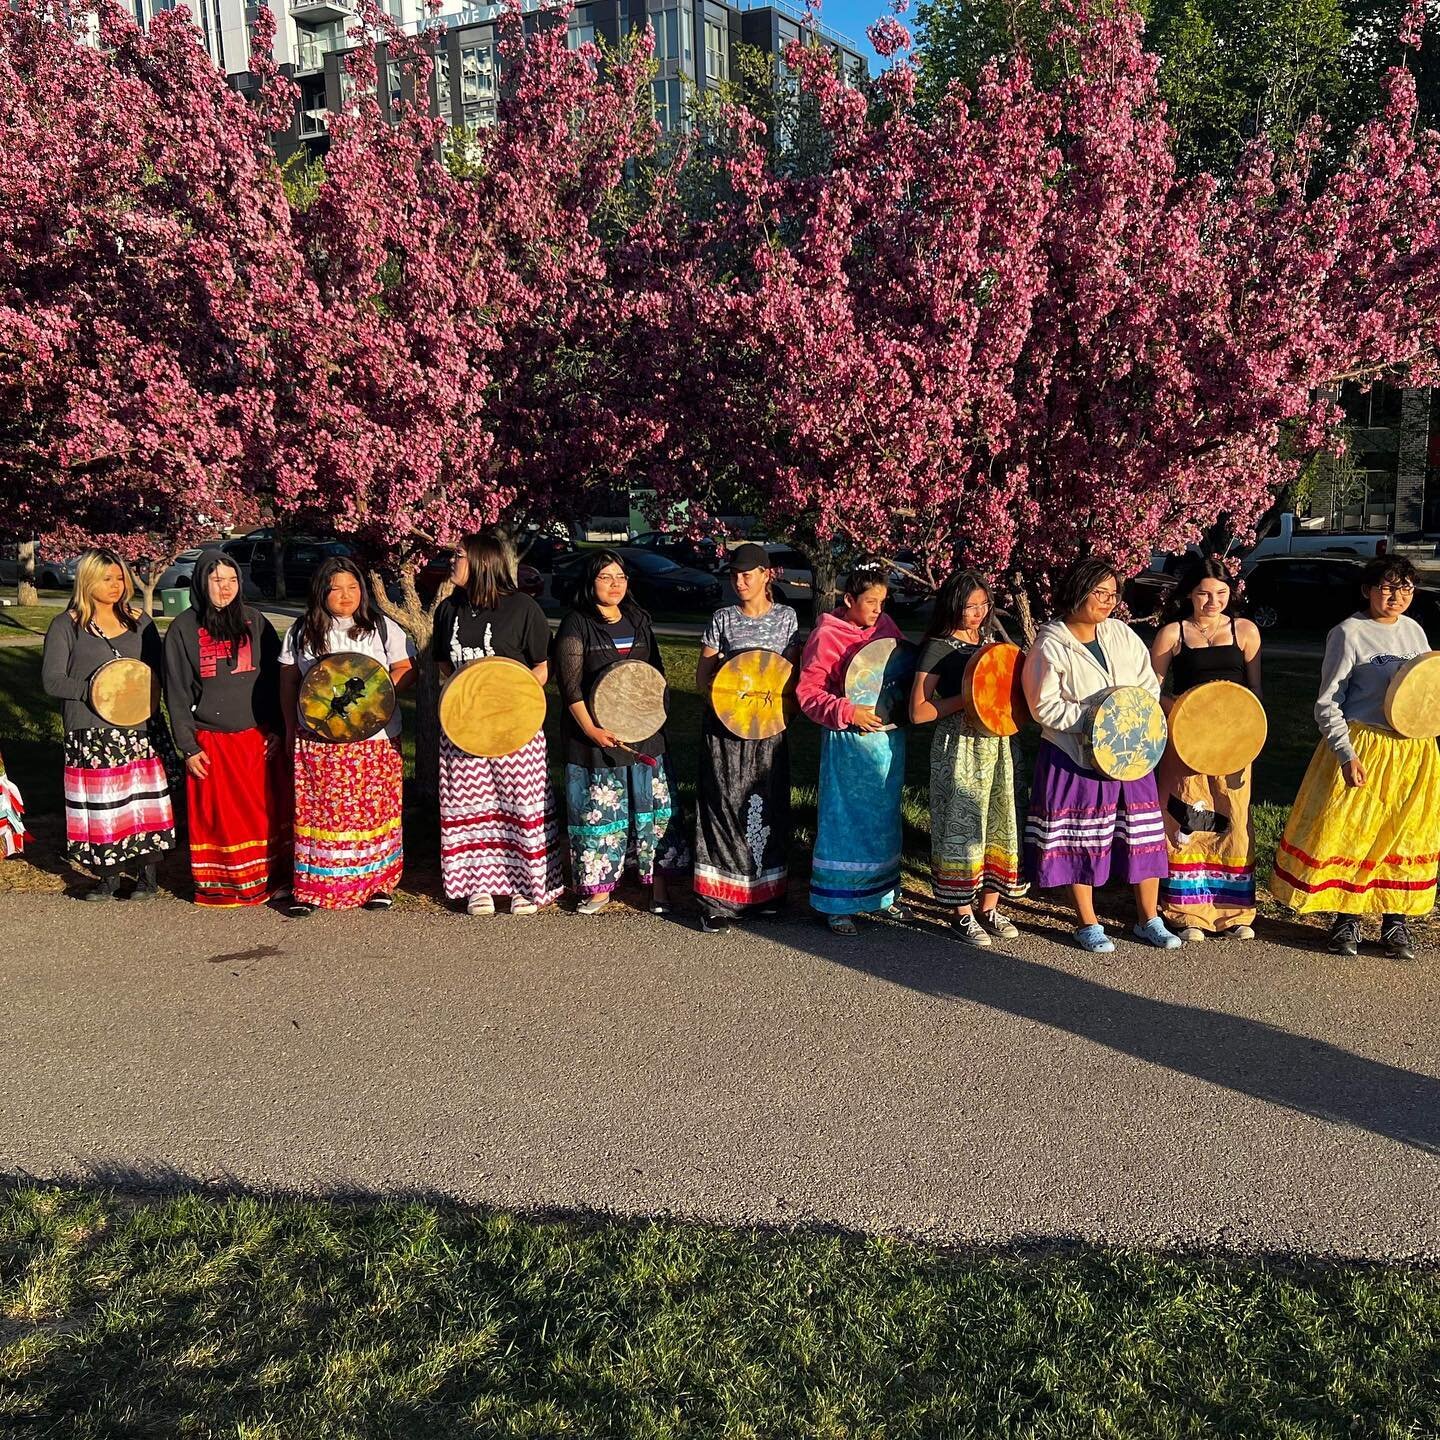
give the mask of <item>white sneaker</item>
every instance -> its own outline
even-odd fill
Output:
[[[469,897],[466,906],[467,914],[471,916],[493,916],[495,912],[494,898],[488,894],[476,894]]]
[[[1200,943],[1206,941],[1207,937],[1206,932],[1196,927],[1189,926],[1181,929],[1177,932],[1182,941],[1188,943]]]
[[[576,913],[583,915],[592,915],[600,913],[609,903],[610,898],[609,894],[600,894],[589,897],[577,906]]]
[[[537,914],[538,907],[535,903],[523,896],[515,896],[511,898],[510,914],[520,916]]]
[[[1244,941],[1253,940],[1256,936],[1253,928],[1246,924],[1238,924],[1220,932],[1221,937]]]

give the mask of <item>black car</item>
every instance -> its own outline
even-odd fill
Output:
[[[1262,630],[1278,625],[1313,631],[1325,631],[1365,606],[1360,587],[1365,563],[1347,558],[1315,556],[1272,557],[1258,561],[1245,579],[1242,594],[1242,608]],[[1440,633],[1440,590],[1420,584],[1408,612],[1434,640]]]
[[[323,562],[333,556],[355,557],[357,553],[353,546],[341,540],[298,536],[282,542],[282,561],[287,600],[306,600],[312,578]],[[226,542],[222,548],[236,563],[242,575],[249,583],[248,593],[256,593],[263,598],[274,598],[277,589],[272,542],[267,534],[260,532]]]
[[[628,544],[627,549],[641,549],[663,556],[681,566],[713,573],[722,569],[725,563],[726,551],[713,540],[693,540],[667,532],[652,532],[637,534]]]
[[[722,587],[715,577],[700,570],[682,566],[664,556],[645,549],[627,546],[615,549],[624,564],[629,580],[629,593],[648,610],[701,609],[718,606]],[[589,552],[582,550],[557,562],[551,581],[551,593],[557,603],[568,606],[574,603],[581,567]]]

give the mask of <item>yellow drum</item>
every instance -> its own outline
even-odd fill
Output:
[[[149,665],[138,659],[120,657],[106,662],[91,677],[89,689],[89,706],[98,715],[112,725],[123,727],[135,727],[148,721],[158,708],[158,677]]]
[[[1389,682],[1384,703],[1384,711],[1389,727],[1402,737],[1431,739],[1440,736],[1440,651],[1431,651],[1407,660]]]
[[[793,666],[780,654],[772,650],[752,649],[735,653],[716,671],[711,690],[711,701],[715,714],[732,734],[747,740],[768,739],[783,732],[788,722],[792,701]]]
[[[1169,743],[1182,766],[1195,774],[1209,776],[1231,775],[1244,770],[1259,756],[1268,735],[1267,718],[1261,701],[1247,687],[1231,681],[1216,680],[1194,686],[1175,699],[1168,717]]]
[[[1030,717],[1021,682],[1023,654],[1019,647],[1006,642],[984,644],[971,656],[964,669],[962,683],[962,697],[966,714],[976,728],[991,736],[1002,737],[1014,735]]]
[[[542,729],[546,712],[544,689],[530,668],[515,660],[496,656],[476,659],[453,673],[443,686],[439,702],[439,720],[443,733],[459,749],[474,756],[493,758],[514,753],[530,742]]]

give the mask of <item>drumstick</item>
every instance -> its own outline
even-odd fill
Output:
[[[617,742],[616,748],[631,754],[642,764],[653,769],[657,763],[655,758],[644,754],[626,744]]]

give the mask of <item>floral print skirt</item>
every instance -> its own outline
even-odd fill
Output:
[[[791,831],[791,800],[788,743],[785,733],[767,739],[745,740],[732,734],[707,714],[700,758],[695,855],[694,892],[703,911],[716,917],[737,915],[749,906],[774,904],[784,896],[788,885],[788,844]]]
[[[651,884],[656,872],[668,877],[689,870],[690,856],[678,800],[674,799],[664,757],[658,757],[654,768],[637,763],[623,767],[592,769],[571,763],[565,767],[572,891],[584,897],[610,893],[619,884],[628,858],[633,858],[641,883]]]

